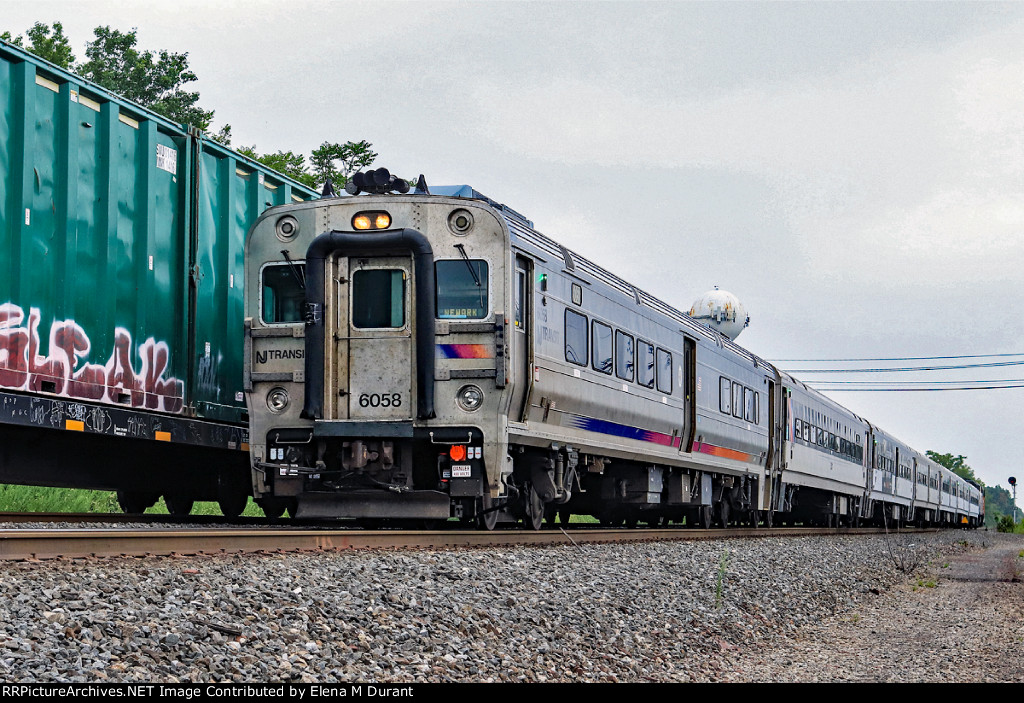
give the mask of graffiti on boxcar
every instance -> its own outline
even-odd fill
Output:
[[[196,385],[198,390],[204,393],[213,395],[216,398],[219,393],[219,387],[217,383],[217,366],[213,359],[208,355],[199,358],[198,368],[196,376]]]
[[[38,308],[30,308],[27,324],[23,308],[9,302],[0,305],[0,386],[13,389],[52,394],[79,399],[114,403],[131,407],[179,413],[183,406],[184,382],[173,377],[165,378],[169,363],[170,352],[168,344],[150,337],[135,348],[129,330],[119,327],[115,329],[113,348],[106,365],[85,362],[92,346],[86,331],[73,320],[54,321],[50,327],[48,355],[40,356],[39,326],[41,315]],[[135,369],[134,360],[136,353],[139,360],[139,370]]]
[[[130,436],[138,436],[142,435],[146,432],[147,428],[146,424],[142,418],[129,417],[127,421],[126,433]]]
[[[63,404],[44,402],[34,398],[30,406],[30,420],[32,424],[41,425],[46,424],[63,425]],[[51,417],[57,418],[51,422]]]

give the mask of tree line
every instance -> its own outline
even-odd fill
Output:
[[[225,146],[231,146],[231,125],[225,124],[215,132],[210,131],[216,113],[201,106],[199,93],[187,87],[199,79],[189,67],[187,53],[142,50],[137,47],[137,28],[125,33],[105,25],[94,28],[94,38],[86,44],[84,61],[78,62],[61,22],[50,24],[37,22],[21,36],[4,30],[0,38],[24,49],[47,61],[82,77],[177,123],[198,128]],[[328,180],[337,188],[343,187],[353,173],[371,165],[378,155],[367,141],[336,143],[325,140],[309,157],[289,151],[262,153],[254,146],[235,147],[238,152],[312,188],[321,188]]]
[[[974,474],[973,469],[966,462],[966,457],[962,455],[954,455],[950,453],[942,454],[929,450],[925,452],[929,458],[954,472],[955,474],[980,486],[984,492],[986,517],[985,522],[987,527],[996,527],[1001,531],[1013,531],[1013,516],[1015,509],[1012,495],[1009,491],[999,486],[986,486],[984,482]]]

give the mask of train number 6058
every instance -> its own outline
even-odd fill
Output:
[[[401,393],[383,394],[368,394],[364,393],[359,396],[359,403],[360,407],[401,407]]]

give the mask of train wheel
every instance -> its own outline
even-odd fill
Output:
[[[625,519],[625,526],[630,529],[633,529],[637,527],[639,520],[635,515],[631,515]]]
[[[728,528],[730,520],[730,515],[731,509],[728,500],[723,500],[720,504],[719,515],[722,528]]]
[[[498,521],[498,515],[496,510],[491,510],[494,506],[494,502],[489,492],[485,492],[479,503],[480,509],[477,519],[477,525],[479,529],[490,531],[494,530]]]
[[[130,514],[140,514],[156,503],[160,496],[134,491],[117,491],[117,502],[123,512]]]
[[[555,504],[549,504],[544,511],[544,529],[556,529],[557,510]]]
[[[624,520],[619,511],[613,508],[598,515],[601,527],[614,528],[623,524]]]
[[[707,506],[702,506],[699,510],[699,527],[705,529],[709,529],[712,527],[713,519],[713,507],[709,505]]]
[[[527,484],[525,499],[525,514],[523,522],[525,527],[531,530],[540,530],[542,526],[545,512],[544,503],[532,484]]]
[[[228,496],[223,496],[218,499],[218,505],[223,515],[229,518],[236,518],[240,516],[247,506],[248,498],[247,494],[241,493]]]
[[[287,507],[286,501],[282,499],[268,497],[255,500],[257,504],[260,507],[266,517],[272,519],[276,519],[282,517]]]
[[[194,500],[178,495],[164,495],[164,501],[168,511],[172,516],[179,517],[184,517],[190,514],[194,505]]]
[[[764,525],[767,529],[773,527],[773,512],[770,508],[764,512]]]
[[[559,521],[562,526],[566,526],[570,523],[572,512],[567,508],[563,508],[558,511],[558,515]]]

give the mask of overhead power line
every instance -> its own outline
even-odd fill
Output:
[[[823,392],[923,392],[983,390],[1017,388],[1024,388],[1024,383],[1018,384],[992,385],[949,386],[937,387],[907,387],[903,386],[893,387],[834,387],[812,386],[815,390]]]
[[[905,381],[901,380],[887,381],[876,381],[870,380],[862,381],[819,379],[801,379],[804,383],[811,384],[842,385],[870,385],[874,386],[883,385],[890,386],[905,385],[909,386],[920,385],[953,385],[978,384],[982,383],[997,384],[1024,383],[1024,378],[1018,379],[967,379],[949,380]]]
[[[994,362],[974,364],[948,365],[905,367],[879,368],[820,369],[813,368],[791,369],[784,369],[789,373],[874,373],[945,370],[973,368],[985,368],[1024,365],[1024,360],[1018,361]]]

